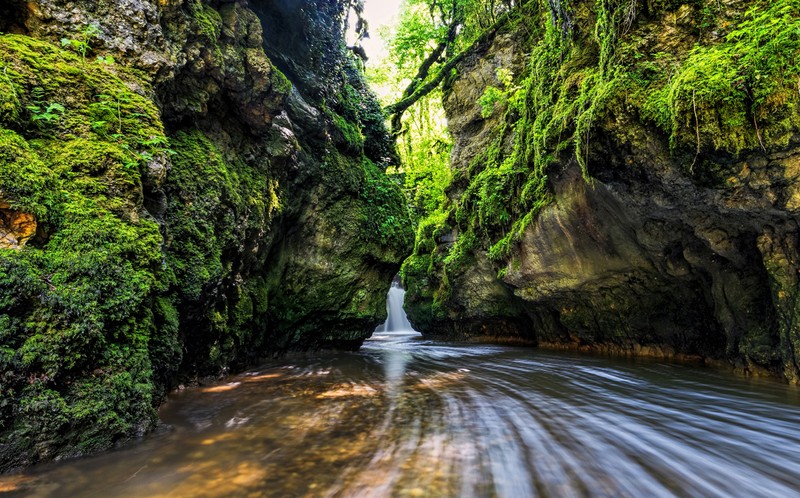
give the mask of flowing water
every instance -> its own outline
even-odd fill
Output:
[[[415,332],[412,327],[403,308],[405,292],[401,285],[399,278],[395,278],[387,296],[387,319],[383,324],[376,328],[375,333],[396,332],[404,332],[413,333]]]
[[[377,332],[359,353],[329,353],[287,358],[213,386],[191,388],[172,394],[159,413],[168,428],[131,446],[97,457],[42,466],[25,474],[0,477],[0,488],[13,496],[50,497],[263,497],[367,497],[371,496],[478,497],[590,496],[625,497],[689,496],[800,497],[800,390],[775,382],[740,379],[726,373],[651,360],[626,361],[508,347],[443,344],[422,339],[414,332]]]

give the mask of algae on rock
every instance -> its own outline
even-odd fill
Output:
[[[800,141],[798,3],[793,1],[663,3],[647,2],[638,10],[630,2],[584,0],[568,2],[531,1],[517,9],[517,19],[466,56],[446,89],[445,105],[454,139],[453,176],[444,210],[421,225],[414,255],[404,264],[409,319],[429,333],[459,330],[470,337],[486,319],[500,322],[499,335],[525,336],[543,345],[669,356],[692,355],[727,362],[752,373],[770,372],[798,382],[796,304],[797,243],[796,164]],[[478,291],[490,281],[506,290],[505,305],[490,313]]]
[[[392,154],[378,107],[339,39],[325,53],[336,68],[348,68],[329,84],[333,95],[314,94],[299,81],[291,82],[270,60],[260,18],[240,2],[138,2],[120,7],[117,2],[38,0],[16,6],[7,29],[24,34],[0,35],[0,197],[4,220],[19,220],[22,214],[36,218],[36,229],[21,250],[0,249],[0,470],[101,450],[150,430],[156,422],[155,408],[174,385],[215,377],[286,349],[358,346],[385,317],[383,297],[409,248],[411,234],[403,197],[382,171]],[[308,13],[319,3],[323,13],[341,21],[345,3],[305,0]],[[288,33],[309,21],[301,12],[282,26]],[[336,129],[352,130],[364,142],[337,135]],[[81,50],[59,40],[85,40]],[[311,73],[317,69],[300,60],[296,65]],[[313,31],[305,43],[320,44]],[[283,8],[282,2],[251,2]],[[92,36],[78,37],[91,25]]]

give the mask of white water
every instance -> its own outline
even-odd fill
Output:
[[[4,498],[184,498],[283,498],[287,497],[384,498],[418,496],[441,498],[800,498],[800,389],[776,382],[732,377],[727,373],[647,359],[630,360],[537,351],[529,348],[441,343],[419,338],[414,333],[384,332],[366,341],[360,352],[322,352],[279,359],[218,385],[189,388],[173,393],[160,410],[161,419],[172,427],[127,447],[92,458],[44,465],[23,474],[0,476],[0,495]]]
[[[378,498],[411,496],[467,498],[655,497],[660,498],[800,498],[800,389],[776,382],[738,378],[718,371],[648,359],[615,359],[501,346],[450,344],[423,339],[412,329],[402,308],[404,293],[398,282],[388,294],[389,317],[359,352],[324,352],[279,359],[218,385],[191,388],[173,393],[159,411],[161,420],[172,427],[127,447],[97,457],[40,466],[21,474],[0,476],[0,493],[3,497],[46,498],[111,496],[125,498],[209,497],[283,497]]]
[[[392,284],[387,296],[387,308],[388,316],[386,322],[376,328],[375,333],[400,332],[415,332],[407,317],[403,307],[405,292],[399,281],[395,279]]]

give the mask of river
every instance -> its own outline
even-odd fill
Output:
[[[23,474],[0,476],[2,496],[51,497],[493,497],[627,497],[691,496],[800,497],[800,390],[777,382],[739,378],[725,372],[653,360],[623,360],[504,346],[456,345],[425,340],[412,331],[378,332],[356,353],[329,352],[284,358],[213,386],[190,388],[172,393],[159,412],[165,428],[141,441],[100,456],[37,467]]]

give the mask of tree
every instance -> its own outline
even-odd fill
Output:
[[[402,118],[404,113],[419,100],[436,89],[450,72],[465,56],[469,47],[494,35],[499,28],[509,20],[509,14],[518,6],[514,0],[407,0],[391,49],[398,55],[398,60],[411,57],[418,61],[415,73],[397,101],[384,109],[391,119],[391,132],[395,137],[403,132]]]

